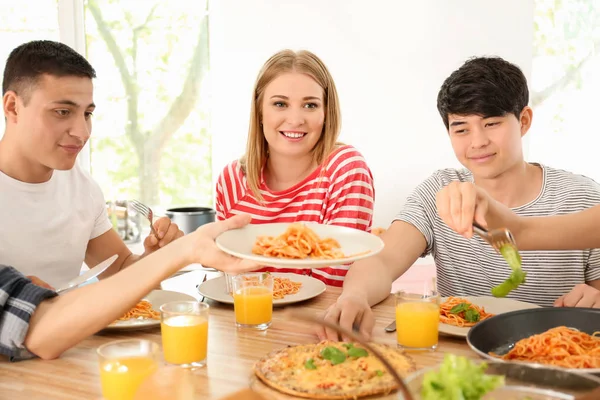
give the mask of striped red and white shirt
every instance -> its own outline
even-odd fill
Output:
[[[291,188],[278,192],[271,191],[266,185],[262,176],[259,188],[264,201],[261,205],[247,186],[246,178],[241,169],[239,161],[232,162],[222,172],[217,182],[216,191],[216,210],[218,219],[223,220],[241,212],[252,215],[252,224],[273,223],[312,222],[350,227],[370,232],[371,228],[374,199],[374,190],[372,174],[363,156],[351,145],[343,145],[336,149],[328,158],[325,164],[325,172],[320,165],[304,180]],[[341,286],[349,266],[342,265],[310,270],[301,269],[266,268],[262,271],[289,272],[313,276],[328,285]]]

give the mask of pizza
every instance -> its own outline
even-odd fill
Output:
[[[387,394],[399,388],[398,384],[379,359],[359,344],[341,342],[323,341],[319,343],[287,347],[274,352],[259,360],[254,366],[254,371],[258,378],[267,385],[281,392],[300,397],[316,399],[352,399],[379,394]],[[415,370],[415,365],[411,358],[395,347],[373,343],[369,344],[382,354],[402,377]]]

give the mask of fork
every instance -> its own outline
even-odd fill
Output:
[[[207,271],[204,275],[203,279],[201,283],[201,284],[196,286],[197,288],[203,283],[206,282],[208,274]],[[205,298],[205,296],[202,296],[202,300],[201,298],[200,302],[204,302]]]
[[[500,253],[500,249],[505,245],[509,244],[516,248],[516,243],[512,234],[509,230],[505,228],[495,229],[489,231],[484,228],[475,222],[473,222],[473,231],[477,234],[490,244],[496,251],[496,252]]]
[[[149,207],[142,203],[136,200],[130,200],[129,203],[135,211],[136,211],[141,214],[146,218],[149,220],[152,234],[158,239],[160,239],[156,231],[153,226],[153,213],[151,209]]]

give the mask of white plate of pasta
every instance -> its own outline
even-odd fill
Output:
[[[225,232],[217,237],[216,244],[222,251],[237,257],[254,261],[262,265],[273,267],[311,268],[321,268],[336,265],[348,264],[375,255],[383,249],[383,241],[377,236],[361,230],[341,226],[312,223],[270,223],[248,225],[242,228]]]
[[[271,273],[274,279],[274,298],[273,302],[274,306],[283,305],[304,301],[315,297],[321,294],[326,290],[326,286],[322,281],[308,276],[290,273]],[[226,286],[225,275],[220,277],[208,280],[197,286],[198,293],[206,298],[217,301],[222,303],[233,304],[233,297],[226,292]]]
[[[454,336],[466,338],[470,328],[479,322],[489,318],[495,315],[520,310],[540,308],[540,306],[507,298],[497,298],[489,296],[474,297],[468,296],[461,297],[445,297],[440,299],[440,318],[439,331],[444,334]]]
[[[160,326],[160,306],[171,301],[195,301],[195,297],[178,292],[163,290],[153,290],[130,310],[126,313],[118,320],[106,327],[105,330],[130,330],[145,329]]]

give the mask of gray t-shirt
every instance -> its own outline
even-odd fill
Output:
[[[438,288],[442,296],[489,296],[492,287],[501,283],[508,277],[511,271],[504,259],[493,250],[491,246],[477,236],[469,240],[452,231],[439,217],[436,206],[436,193],[452,181],[473,182],[472,174],[468,170],[444,169],[436,172],[418,186],[408,198],[403,210],[394,218],[414,225],[427,240],[427,250],[422,256],[432,254],[436,263]],[[551,306],[558,297],[569,292],[575,285],[600,279],[600,249],[569,251],[521,251],[523,268],[527,273],[526,283],[510,293],[507,297],[544,306]],[[600,204],[600,185],[586,177],[561,170],[541,166],[543,170],[543,185],[540,194],[531,202],[512,210],[520,216],[545,216],[572,213]]]

